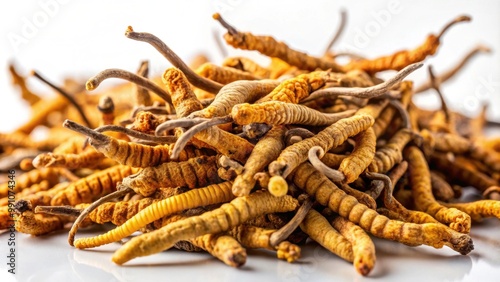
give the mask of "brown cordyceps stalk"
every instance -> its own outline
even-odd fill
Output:
[[[185,118],[164,122],[156,128],[156,134],[158,135],[167,130],[175,127],[172,122],[176,124],[180,127],[185,127],[178,122],[185,122],[193,127],[188,131],[183,133],[177,141],[170,154],[170,158],[177,159],[185,146],[193,137],[205,143],[215,149],[222,154],[241,162],[245,161],[253,148],[252,144],[244,139],[231,133],[213,126],[217,124],[230,122],[230,120],[225,121],[223,117],[220,121],[216,119],[196,121],[191,118]],[[181,118],[187,115],[191,117],[193,113],[201,112],[197,109],[203,109],[201,103],[196,97],[182,72],[174,69],[168,69],[165,73],[163,78],[169,88],[175,90],[173,100],[176,101],[174,106],[179,113]]]
[[[217,93],[222,87],[222,85],[209,79],[202,77],[197,74],[186,65],[167,45],[154,35],[148,33],[140,32],[135,32],[131,26],[129,26],[126,31],[125,34],[126,37],[134,40],[147,42],[153,46],[157,50],[168,60],[176,67],[180,69],[186,76],[192,85],[198,88],[202,89],[211,93]]]
[[[429,35],[423,44],[415,49],[410,51],[407,50],[399,51],[391,55],[377,58],[372,60],[354,60],[345,66],[343,66],[344,70],[360,69],[372,74],[375,73],[386,70],[400,70],[412,63],[423,61],[427,56],[434,55],[439,47],[441,38],[449,28],[458,23],[471,21],[470,16],[462,15],[454,19],[445,26],[437,36],[433,34]]]
[[[219,208],[205,213],[199,216],[196,216],[177,221],[167,225],[158,230],[133,238],[125,245],[114,253],[112,261],[118,264],[123,264],[134,258],[159,252],[171,248],[176,242],[206,234],[212,234],[225,231],[237,226],[248,220],[263,214],[278,212],[287,212],[295,209],[298,204],[297,200],[289,196],[279,197],[275,197],[265,192],[260,192],[237,198],[230,202],[223,205]],[[240,216],[234,217],[235,213]]]
[[[379,116],[374,123],[373,128],[378,139],[383,133],[384,133],[391,124],[394,117],[397,111],[394,106],[388,106],[381,112]],[[407,109],[409,105],[413,95],[413,82],[409,81],[402,81],[399,85],[398,90],[401,94],[401,98],[400,100],[402,105]],[[417,130],[419,128],[412,125],[413,130]]]
[[[220,14],[217,13],[213,15],[214,19],[220,22],[222,26],[229,31],[223,36],[227,43],[235,48],[246,50],[255,50],[267,56],[279,58],[289,64],[305,70],[312,71],[318,69],[325,70],[329,69],[334,72],[344,72],[344,68],[331,60],[313,57],[301,52],[292,49],[282,42],[277,41],[273,38],[269,36],[256,36],[250,33],[244,33],[240,32],[230,25],[222,18]]]
[[[136,106],[150,106],[154,103],[153,102],[148,89],[134,83],[135,87],[134,103],[132,103]],[[149,61],[142,61],[139,66],[139,67],[136,72],[137,75],[147,79],[149,75]]]
[[[312,93],[309,97],[303,99],[302,102],[305,102],[320,98],[335,97],[340,95],[356,97],[361,98],[372,98],[380,96],[387,93],[391,88],[399,83],[407,76],[424,65],[418,61],[417,63],[411,64],[407,66],[400,71],[393,77],[379,84],[373,86],[361,88],[357,87],[335,87],[331,88],[321,89]]]
[[[108,78],[119,78],[127,80],[142,87],[150,90],[156,94],[169,104],[173,104],[169,93],[151,81],[145,78],[134,73],[119,69],[107,69],[102,71],[93,77],[89,79],[86,83],[86,89],[90,91],[95,89],[99,86],[101,82]]]

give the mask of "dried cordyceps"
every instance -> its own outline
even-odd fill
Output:
[[[37,236],[62,229],[73,221],[67,241],[81,250],[119,241],[138,231],[146,233],[135,237],[118,250],[111,259],[121,265],[136,257],[156,253],[174,246],[185,251],[206,251],[228,265],[240,268],[247,260],[246,248],[262,248],[276,252],[279,259],[294,262],[300,259],[300,246],[309,237],[340,257],[353,263],[355,270],[362,275],[369,275],[376,263],[375,247],[368,234],[413,246],[424,244],[438,248],[447,246],[464,255],[472,251],[471,220],[500,216],[500,141],[482,136],[482,128],[488,124],[484,111],[473,120],[452,111],[440,90],[439,84],[451,78],[474,54],[490,51],[482,45],[471,51],[458,66],[436,77],[429,67],[430,81],[413,91],[413,82],[402,80],[423,65],[420,61],[437,52],[443,32],[456,23],[471,20],[466,16],[458,17],[418,48],[371,60],[355,55],[327,51],[321,59],[296,51],[271,37],[239,32],[216,13],[215,17],[227,30],[225,41],[235,48],[258,51],[270,57],[271,64],[264,67],[244,57],[227,58],[221,67],[203,58],[190,68],[156,36],[127,29],[127,38],[149,43],[174,65],[157,78],[148,78],[148,62],[141,62],[136,74],[118,69],[105,70],[87,81],[89,91],[111,76],[133,82],[94,96],[72,95],[48,82],[61,96],[47,100],[29,90],[24,79],[11,65],[12,80],[33,110],[32,118],[12,133],[0,133],[1,158],[14,157],[22,147],[21,158],[6,161],[2,168],[9,172],[19,164],[25,173],[0,185],[0,230],[9,228],[15,215],[17,231]],[[433,111],[421,109],[412,102],[413,94],[433,87],[441,99],[441,108]],[[77,230],[91,224],[102,224],[107,222],[117,225],[115,229],[94,237],[75,239]],[[460,203],[461,186],[474,186],[488,200]],[[49,136],[39,141],[29,134],[38,125],[49,126]],[[390,78],[384,81],[376,76],[382,70],[399,70]],[[87,142],[59,124],[86,135],[91,146],[85,147]],[[352,59],[347,65],[339,65],[335,58],[347,55]],[[337,40],[346,22],[343,11],[340,28],[331,44]],[[55,112],[59,113],[55,123],[48,116]],[[87,127],[72,121],[75,117]],[[124,88],[131,94],[123,97]],[[37,78],[47,81],[35,72]]]

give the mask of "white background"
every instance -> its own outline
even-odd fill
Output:
[[[85,80],[103,69],[115,67],[135,71],[141,59],[149,59],[152,65],[152,75],[160,75],[170,64],[149,45],[125,38],[124,31],[129,24],[137,31],[145,31],[153,33],[165,41],[171,48],[187,61],[201,51],[207,53],[214,62],[219,63],[222,58],[216,47],[212,34],[214,30],[222,34],[223,30],[210,16],[217,10],[232,24],[243,31],[251,31],[257,34],[270,34],[296,48],[314,55],[321,55],[329,39],[337,28],[340,8],[346,8],[349,16],[347,28],[343,36],[335,47],[334,51],[353,51],[372,58],[402,49],[414,48],[423,42],[429,33],[437,33],[445,23],[460,14],[466,13],[474,17],[472,22],[456,26],[446,34],[437,55],[425,61],[433,64],[437,72],[451,66],[479,42],[496,50],[493,54],[479,56],[453,81],[444,85],[443,90],[452,108],[473,116],[483,102],[492,102],[488,115],[492,119],[500,120],[500,100],[499,96],[500,88],[500,34],[499,29],[500,1],[387,1],[254,1],[232,0],[202,1],[110,1],[40,0],[35,1],[12,1],[0,11],[0,67],[0,132],[10,131],[28,118],[29,112],[24,102],[10,84],[10,76],[6,70],[8,61],[15,61],[23,74],[34,68],[54,82],[62,83],[63,78],[69,76]],[[436,95],[431,92],[416,102],[434,108],[439,106]],[[56,95],[33,78],[28,83],[42,95]],[[418,82],[424,80],[428,75],[423,67],[419,72],[410,77]],[[239,54],[254,57],[259,57],[253,52],[241,52],[228,47],[230,55]],[[397,6],[396,13],[390,13],[389,5]],[[111,80],[104,83],[103,88],[119,81]],[[380,19],[381,15],[388,13],[390,18]],[[50,11],[41,3],[50,3]],[[264,64],[267,58],[259,58]]]
[[[437,33],[444,24],[459,14],[465,13],[474,17],[471,23],[459,24],[447,33],[437,54],[425,62],[433,64],[437,73],[453,65],[478,43],[484,44],[494,49],[494,54],[479,56],[453,81],[442,86],[451,108],[473,116],[481,103],[487,102],[491,105],[487,116],[500,121],[500,58],[498,54],[500,47],[500,1],[397,1],[399,9],[383,22],[376,18],[387,11],[390,1],[255,1],[230,0],[208,1],[70,1],[41,0],[37,1],[12,1],[0,11],[0,132],[10,131],[29,117],[29,110],[16,91],[10,85],[10,77],[6,69],[9,61],[14,60],[23,74],[34,68],[58,84],[67,76],[84,80],[105,68],[121,68],[135,72],[140,60],[149,59],[152,65],[152,75],[160,75],[170,64],[148,44],[129,40],[123,34],[129,24],[137,31],[147,31],[160,37],[176,52],[187,61],[201,51],[206,52],[214,62],[220,63],[222,58],[216,47],[212,34],[214,30],[222,33],[222,29],[211,17],[212,13],[218,11],[232,24],[243,31],[272,35],[297,49],[319,56],[337,27],[340,7],[346,8],[349,16],[347,28],[334,51],[352,51],[371,57],[389,54],[397,50],[413,48],[421,44],[429,33]],[[158,276],[208,281],[247,281],[264,280],[274,277],[280,281],[286,281],[291,277],[298,281],[316,281],[329,279],[365,281],[350,266],[331,255],[320,254],[320,261],[314,248],[308,248],[304,264],[290,265],[268,257],[249,258],[249,269],[233,270],[207,257],[181,257],[187,264],[176,264],[177,253],[165,253],[142,262],[170,261],[171,266],[120,268],[109,263],[110,252],[82,252],[66,246],[64,234],[48,238],[31,238],[18,234],[20,246],[19,270],[33,281],[51,280],[86,281],[89,277],[111,281],[151,280]],[[457,256],[448,250],[431,251],[410,248],[377,240],[377,251],[380,256],[372,277],[385,281],[431,281],[435,280],[494,281],[498,278],[499,248],[498,242],[491,245],[475,240],[477,250],[467,257]],[[472,227],[473,233],[498,239],[498,221],[492,220],[489,226]],[[416,102],[431,108],[440,106],[434,93],[430,92]],[[48,88],[31,78],[28,83],[42,95],[55,95]],[[252,52],[243,52],[228,48],[230,55],[240,54],[253,57],[265,64],[266,59]],[[422,69],[410,77],[418,82],[425,80],[428,74]],[[7,279],[4,259],[0,259],[0,281]],[[55,4],[50,15],[39,4],[48,2]],[[27,23],[36,24],[36,31],[23,35]],[[4,233],[0,238],[1,256],[7,252]],[[12,37],[24,37],[23,44],[12,44]],[[118,80],[105,81],[101,87],[110,86]],[[362,33],[367,37],[365,42],[357,42]],[[50,253],[59,258],[47,260]]]

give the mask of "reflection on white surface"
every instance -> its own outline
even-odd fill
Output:
[[[437,250],[429,247],[410,247],[384,240],[375,239],[377,251],[377,264],[369,277],[363,277],[356,273],[351,264],[346,262],[313,243],[307,244],[303,249],[303,258],[297,263],[292,264],[277,260],[272,252],[256,250],[250,251],[246,265],[239,269],[228,267],[206,253],[188,253],[175,250],[171,250],[152,256],[135,259],[125,266],[118,266],[111,262],[112,253],[121,245],[113,244],[86,251],[74,249],[67,244],[67,232],[61,232],[50,236],[32,237],[18,233],[16,238],[17,252],[17,272],[15,278],[7,272],[5,263],[0,264],[0,281],[145,281],[151,281],[161,279],[167,281],[201,281],[205,282],[230,281],[361,281],[496,281],[500,274],[500,220],[491,219],[472,227],[475,249],[469,256],[462,256],[446,248]],[[7,252],[7,234],[0,234],[0,253],[3,258]],[[103,231],[82,231],[80,236],[89,236]]]

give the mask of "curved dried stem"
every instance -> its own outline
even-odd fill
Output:
[[[98,87],[101,82],[109,78],[118,78],[126,80],[131,82],[142,87],[150,90],[156,94],[169,104],[172,105],[171,95],[150,80],[131,72],[121,69],[114,68],[110,69],[107,69],[100,72],[91,78],[86,82],[86,89],[91,91]]]
[[[436,79],[440,83],[445,82],[457,74],[461,70],[463,69],[465,65],[469,62],[471,58],[480,53],[491,53],[491,49],[488,47],[483,45],[479,45],[467,53],[465,57],[462,58],[458,64],[454,66],[450,69],[437,76]],[[414,92],[415,94],[423,92],[431,88],[431,83],[432,82],[428,81],[415,88]]]
[[[221,124],[227,123],[232,121],[232,118],[229,116],[224,116],[226,117],[213,118],[207,121],[198,124],[192,127],[187,131],[183,133],[181,137],[177,141],[174,146],[171,153],[171,159],[177,159],[180,153],[187,144],[187,142],[193,138],[196,134],[206,129],[216,125]]]
[[[462,16],[459,16],[454,19],[446,25],[445,25],[441,31],[437,36],[438,40],[453,26],[458,23],[465,22],[469,22],[472,20],[470,16],[464,15],[460,15]]]
[[[313,146],[308,152],[308,157],[309,161],[314,167],[317,170],[326,176],[334,182],[341,182],[345,180],[345,177],[343,173],[337,170],[331,168],[325,165],[320,159],[324,156],[325,152],[324,151],[321,147],[317,146]]]
[[[74,106],[85,124],[90,127],[92,125],[83,111],[82,107],[79,105],[72,95],[67,92],[66,91],[50,82],[36,71],[32,70],[31,74],[46,84],[68,100],[69,103]]]
[[[221,89],[223,85],[208,79],[204,78],[200,76],[190,69],[188,65],[184,62],[162,41],[157,37],[149,33],[139,32],[134,32],[132,27],[130,26],[126,29],[125,35],[126,37],[134,40],[146,42],[150,44],[157,50],[171,63],[176,67],[180,69],[186,76],[190,83],[196,87],[202,89],[211,93],[217,93]]]
[[[83,209],[80,209],[69,206],[38,206],[34,209],[35,213],[42,213],[61,216],[59,215],[77,217],[82,213]]]
[[[443,111],[444,111],[447,124],[450,124],[451,118],[451,113],[449,108],[448,107],[440,88],[440,81],[438,80],[434,74],[433,68],[430,64],[428,67],[429,78],[430,76],[431,88],[432,88],[436,91],[439,97]]]
[[[306,197],[294,216],[290,221],[278,230],[272,233],[269,239],[270,245],[276,248],[280,243],[288,238],[293,231],[297,229],[297,228],[302,222],[313,205],[314,203],[309,196],[305,195]]]
[[[324,53],[326,55],[328,54],[330,50],[340,37],[343,33],[345,31],[345,27],[347,22],[347,11],[344,9],[343,8],[340,12],[340,23],[335,34],[330,41],[326,47]]]
[[[341,95],[352,96],[360,98],[373,98],[381,95],[388,92],[390,89],[392,87],[403,80],[407,76],[416,70],[423,66],[423,63],[416,63],[410,65],[406,67],[400,71],[393,77],[389,79],[382,83],[378,84],[374,86],[364,88],[352,87],[337,87],[329,88],[318,90],[314,92],[306,98],[300,102],[303,103],[314,100],[320,98],[330,98],[333,96],[337,96]]]
[[[176,128],[189,128],[199,124],[205,122],[209,121],[211,119],[201,118],[179,118],[181,119],[176,119],[167,121],[161,124],[156,127],[155,134],[158,136],[162,134],[163,132]]]
[[[370,172],[366,172],[365,175],[368,178],[372,180],[380,181],[383,185],[384,197],[384,203],[386,207],[390,207],[392,203],[393,197],[393,187],[391,179],[387,175],[379,173]],[[379,185],[378,183],[374,185]]]
[[[95,142],[101,144],[108,144],[110,141],[109,137],[105,135],[95,131],[87,127],[81,125],[77,123],[67,119],[63,122],[63,127],[67,128],[85,135],[92,139],[92,142]]]
[[[130,129],[122,126],[114,125],[105,125],[94,129],[94,131],[99,132],[103,132],[110,131],[123,133],[132,137],[137,138],[143,140],[150,141],[158,143],[174,143],[176,142],[178,138],[174,136],[157,136],[148,134]]]
[[[399,101],[398,100],[390,99],[389,102],[389,104],[395,108],[399,113],[401,115],[402,121],[403,122],[402,125],[403,128],[412,129],[410,118],[408,112],[405,108],[403,104]]]
[[[121,186],[118,190],[107,195],[94,202],[83,210],[78,217],[74,222],[69,232],[68,237],[68,243],[72,246],[74,246],[74,239],[77,231],[80,225],[90,213],[102,204],[109,201],[125,195],[133,191],[133,189],[125,186]]]
[[[232,26],[228,23],[221,17],[219,13],[215,13],[214,15],[213,13],[213,19],[217,20],[228,32],[228,33],[232,35],[236,35],[238,34],[238,30],[234,27]]]
[[[298,127],[299,128],[293,128],[286,131],[285,136],[285,142],[286,144],[290,144],[291,139],[295,136],[298,136],[303,139],[313,137],[315,134],[308,130],[307,129]]]

